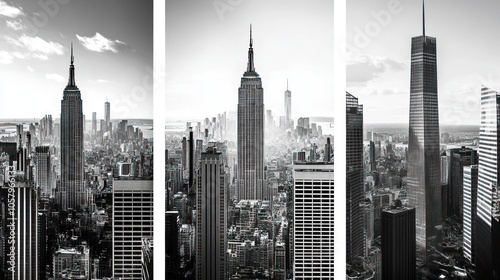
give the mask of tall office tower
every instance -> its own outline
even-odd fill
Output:
[[[35,149],[35,157],[36,175],[35,179],[39,194],[43,196],[49,196],[51,193],[51,156],[49,146],[36,146]]]
[[[96,112],[92,112],[92,135],[95,136],[97,132],[97,125]]]
[[[153,180],[114,180],[113,185],[113,219],[112,223],[113,247],[113,265],[113,277],[116,279],[141,279],[141,265],[142,243],[143,238],[153,238]]]
[[[476,243],[476,272],[479,279],[500,279],[500,237],[500,227],[499,198],[498,187],[500,155],[498,151],[499,146],[500,130],[498,123],[500,116],[500,93],[497,92],[487,87],[482,86],[481,95],[481,120],[479,144],[478,188],[477,199],[476,239],[481,241]]]
[[[294,262],[293,267],[293,279],[333,279],[334,273],[334,206],[333,202],[334,194],[334,167],[333,163],[318,162],[313,163],[299,162],[294,162],[293,171],[294,184],[293,205],[293,218],[294,222],[293,229],[293,258]]]
[[[464,147],[459,148],[450,149],[450,165],[448,195],[449,213],[454,215],[461,219],[463,216],[463,170],[464,166],[468,166],[473,165],[478,163],[478,158],[477,151]]]
[[[346,207],[346,263],[352,264],[364,255],[364,233],[362,221],[362,209],[360,205],[364,204],[363,159],[363,106],[358,103],[358,99],[346,91],[346,172],[346,196],[347,194]]]
[[[426,264],[430,240],[437,240],[437,227],[442,222],[440,168],[440,143],[438,105],[436,53],[436,38],[425,35],[425,15],[423,21],[423,36],[412,37],[411,61],[409,131],[408,158],[408,191],[409,205],[416,208],[416,220],[417,254],[422,261]]]
[[[38,279],[38,264],[37,260],[38,256],[38,233],[37,229],[38,225],[38,215],[37,206],[38,200],[37,195],[33,181],[21,179],[16,178],[15,186],[11,187],[8,193],[9,200],[14,199],[6,208],[5,219],[5,227],[6,235],[4,249],[4,262],[6,273],[6,279]]]
[[[261,78],[255,70],[251,26],[250,27],[250,45],[248,53],[248,63],[246,71],[241,79],[241,85],[238,91],[237,145],[238,180],[237,187],[237,197],[238,201],[244,199],[256,199],[265,200],[269,197],[263,197],[264,175],[264,95]]]
[[[165,218],[165,234],[166,246],[165,250],[166,256],[166,279],[177,279],[179,266],[179,240],[180,220],[178,211],[166,211]]]
[[[327,137],[327,142],[325,146],[325,160],[326,162],[330,162],[332,159],[331,160],[332,152],[333,152],[330,140],[330,137]]]
[[[471,264],[475,264],[476,252],[476,228],[475,228],[477,213],[477,197],[478,175],[478,165],[463,166],[463,249],[465,258],[467,258]]]
[[[227,219],[226,188],[229,180],[224,168],[223,158],[222,153],[218,152],[216,148],[208,146],[207,151],[201,154],[200,166],[198,176],[196,202],[196,279],[226,279],[226,249],[227,243],[225,229],[226,231]]]
[[[106,126],[104,130],[102,131],[111,131],[111,127],[110,112],[110,104],[107,100],[105,103],[105,108],[104,112],[105,118],[105,126]]]
[[[398,279],[412,280],[416,279],[416,243],[415,208],[397,207],[401,205],[396,205],[388,208],[382,211],[382,241],[381,245],[382,253],[382,279],[387,280],[400,280]],[[396,204],[401,204],[401,201],[396,201]]]
[[[271,110],[266,110],[266,128],[269,129],[274,125],[273,115]]]
[[[83,144],[84,137],[83,126],[82,101],[80,91],[76,85],[75,80],[75,74],[73,53],[73,49],[71,46],[71,61],[69,73],[69,81],[64,91],[63,99],[61,103],[61,176],[60,205],[63,210],[74,209],[80,209],[83,202],[83,198],[82,194],[83,190],[84,163]]]
[[[370,141],[369,146],[369,153],[370,167],[370,171],[372,171],[376,170],[375,150],[375,146],[373,141]]]
[[[193,188],[194,178],[194,139],[193,134],[192,127],[189,127],[189,173],[189,179],[188,192]]]
[[[291,129],[291,91],[289,91],[288,86],[288,78],[287,80],[287,89],[285,92],[284,98],[285,112],[285,128],[287,129]]]
[[[447,185],[449,181],[450,170],[449,166],[450,160],[446,154],[444,153],[440,156],[441,172],[440,179],[441,185]]]

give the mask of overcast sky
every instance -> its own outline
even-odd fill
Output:
[[[263,81],[265,110],[272,110],[275,122],[280,115],[284,115],[284,94],[287,77],[292,95],[292,117],[296,119],[303,116],[333,116],[333,1],[270,0],[238,1],[169,0],[166,4],[166,120],[176,120],[197,119],[214,116],[225,111],[236,111],[240,80],[246,69],[247,63],[249,39],[249,25],[252,24],[255,67]]]
[[[366,123],[409,123],[409,93],[411,37],[422,35],[422,0],[348,0],[347,5],[347,36],[348,54],[347,81],[348,91],[359,98],[359,102],[364,105],[364,119]],[[498,49],[500,38],[498,34],[500,1],[483,0],[479,1],[453,0],[441,0],[439,1],[426,1],[426,35],[436,37],[437,42],[438,91],[440,118],[440,124],[472,124],[479,125],[480,119],[479,113],[480,85],[484,84],[500,91],[500,53]],[[387,13],[379,11],[385,11],[391,14],[390,18],[377,16]]]
[[[68,81],[70,57],[70,42],[74,44],[76,83],[82,94],[84,115],[90,120],[93,111],[97,112],[97,118],[104,118],[104,103],[107,97],[111,105],[111,118],[152,118],[152,92],[150,80],[153,63],[153,9],[152,0],[89,0],[43,1],[21,0],[11,1],[0,0],[0,70],[0,118],[41,118],[46,114],[52,114],[53,118],[59,118],[63,91]],[[68,2],[57,6],[45,7],[38,3],[47,3]]]

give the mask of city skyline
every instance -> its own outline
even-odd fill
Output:
[[[169,1],[166,6],[166,119],[170,121],[203,119],[223,112],[236,111],[238,98],[236,90],[239,86],[239,80],[247,63],[248,33],[243,31],[252,23],[254,47],[258,52],[255,56],[256,71],[260,74],[265,89],[264,110],[272,110],[275,121],[285,114],[283,102],[288,78],[288,87],[292,94],[292,118],[296,119],[303,116],[309,116],[313,107],[318,116],[333,117],[333,96],[331,92],[333,85],[333,3],[325,0],[309,6],[299,1],[280,1],[243,2],[223,12],[211,2],[193,1]]]
[[[357,94],[363,104],[368,104],[365,108],[366,123],[407,123],[409,108],[409,95],[410,83],[408,76],[410,65],[410,38],[422,33],[421,1],[368,1],[357,0],[347,2],[347,91]],[[437,67],[439,83],[438,88],[440,99],[439,116],[441,125],[451,124],[462,125],[479,124],[480,118],[479,104],[481,83],[496,89],[500,88],[499,66],[496,62],[500,57],[495,48],[498,39],[493,36],[484,36],[484,32],[478,32],[477,23],[480,18],[483,27],[493,32],[490,27],[496,26],[500,23],[494,12],[500,8],[500,3],[489,1],[471,2],[447,0],[443,1],[427,1],[426,8],[427,33],[437,38],[437,53],[439,60]]]
[[[103,103],[107,100],[111,103],[112,118],[152,118],[153,40],[153,21],[151,15],[153,11],[153,1],[144,1],[140,3],[136,1],[71,1],[45,6],[36,2],[22,0],[14,3],[2,2],[0,9],[0,31],[5,35],[0,38],[0,58],[2,81],[0,85],[0,92],[3,92],[0,118],[40,118],[46,114],[59,115],[61,93],[60,89],[68,82],[67,66],[71,42],[74,47],[75,59],[79,61],[76,81],[82,92],[82,97],[85,101],[83,112],[89,121],[93,112],[97,112],[97,118],[104,119]],[[21,110],[16,106],[10,106],[28,98],[30,102],[25,103],[26,110]],[[20,79],[30,81],[27,83],[19,83]],[[132,16],[134,20],[123,20]]]

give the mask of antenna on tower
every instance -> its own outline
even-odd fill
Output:
[[[287,79],[287,92],[288,90],[288,77]]]
[[[422,5],[423,3],[422,7],[422,11],[423,23],[422,21],[423,25],[423,35],[425,38],[425,0],[423,0]]]

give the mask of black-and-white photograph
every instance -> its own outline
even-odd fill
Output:
[[[332,279],[334,274],[334,194],[333,139],[334,120],[333,87],[333,1],[316,1],[312,3],[301,1],[195,1],[169,0],[166,4],[166,152],[166,214],[166,279]]]
[[[153,47],[153,1],[113,0],[102,1],[56,0],[37,1],[19,0],[0,0],[0,151],[0,279],[152,279],[153,239]]]
[[[500,7],[500,3],[491,1],[465,1],[355,0],[347,2],[347,112],[347,164],[346,255],[348,279],[500,279],[500,205],[498,185],[499,166],[498,147],[499,143],[500,55],[497,50],[498,38],[495,34],[500,21],[496,14]]]

